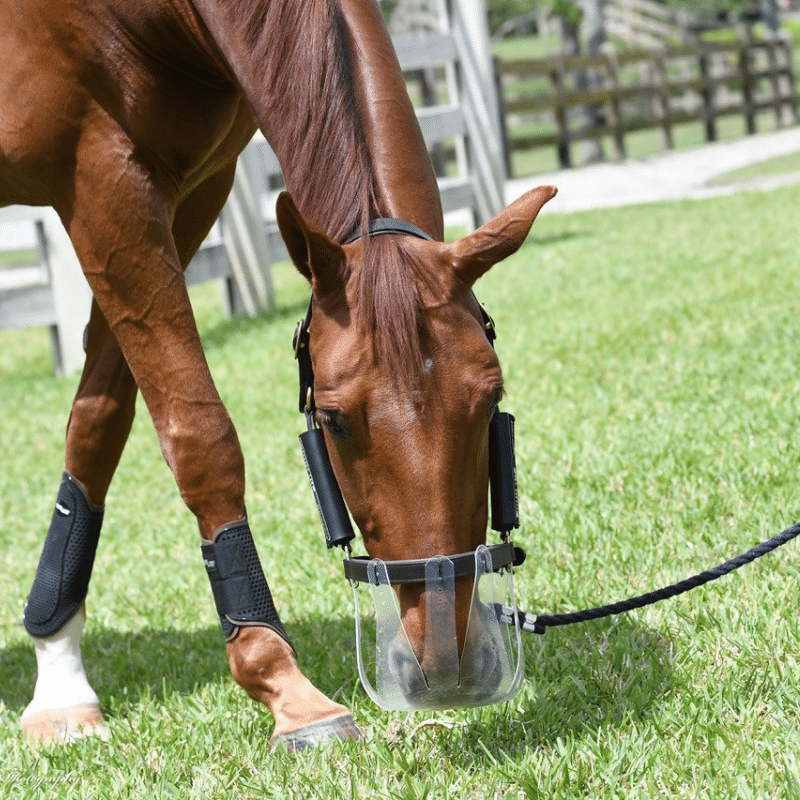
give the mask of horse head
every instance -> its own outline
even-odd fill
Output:
[[[288,193],[280,196],[277,209],[279,226],[292,261],[311,284],[313,309],[309,330],[316,423],[322,427],[330,461],[343,496],[371,559],[392,562],[468,553],[485,543],[488,512],[489,424],[504,392],[502,371],[472,289],[481,276],[520,247],[541,207],[556,193],[549,185],[530,191],[476,231],[450,244],[403,235],[358,238],[341,246],[300,214]],[[474,572],[454,580],[443,611],[432,616],[434,599],[430,583],[411,582],[395,586],[402,625],[392,635],[390,661],[392,678],[406,696],[415,693],[415,682],[436,683],[436,676],[450,671],[469,641],[489,637],[473,608]],[[479,640],[470,647],[472,664],[459,667],[481,673],[490,684],[495,666]],[[454,621],[451,653],[434,643],[440,620],[446,617]]]

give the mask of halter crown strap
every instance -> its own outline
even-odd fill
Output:
[[[433,241],[432,237],[415,225],[406,221],[392,218],[378,218],[370,221],[367,232],[370,237],[387,234],[401,234],[410,235],[424,240]],[[361,230],[356,229],[346,238],[343,244],[351,244],[364,235]]]

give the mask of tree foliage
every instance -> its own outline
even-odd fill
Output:
[[[531,12],[545,5],[546,0],[487,0],[486,4],[488,17],[489,29],[493,35],[500,25],[508,20]]]

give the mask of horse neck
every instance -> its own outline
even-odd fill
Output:
[[[365,229],[369,218],[385,216],[407,219],[438,239],[443,235],[442,211],[434,173],[380,9],[370,0],[193,0],[243,90],[258,123],[282,165],[287,186],[302,214],[339,242],[356,228]]]
[[[375,184],[378,188],[381,205],[381,215],[405,219],[418,225],[436,238],[443,236],[442,212],[437,183],[426,148],[389,35],[377,4],[365,3],[360,0],[338,0],[352,44],[354,82],[362,124],[368,146]]]

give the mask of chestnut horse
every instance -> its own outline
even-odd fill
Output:
[[[259,127],[280,159],[288,190],[278,202],[278,222],[292,260],[311,285],[314,308],[311,343],[318,413],[341,489],[370,555],[386,560],[470,551],[485,540],[487,517],[487,420],[502,388],[502,375],[470,289],[479,277],[522,244],[541,206],[555,194],[551,186],[532,191],[473,234],[447,245],[437,184],[380,11],[373,0],[136,0],[0,0],[0,204],[53,205],[71,238],[94,298],[86,336],[86,361],[67,427],[64,478],[24,619],[37,653],[38,675],[33,700],[23,714],[23,730],[33,740],[69,739],[83,733],[106,733],[96,695],[85,677],[80,650],[86,595],[105,499],[131,428],[137,392],[141,392],[182,498],[197,519],[205,561],[223,627],[232,675],[276,720],[272,739],[297,748],[361,735],[347,709],[325,697],[300,671],[255,554],[245,511],[244,463],[236,432],[209,374],[182,273],[210,229],[231,189],[237,156]],[[398,235],[341,243],[380,217],[402,218],[428,234],[433,241]],[[425,634],[419,593],[407,592],[400,603],[411,643],[422,660]],[[458,609],[468,606],[467,587],[458,591]],[[225,573],[232,552],[244,565]],[[463,643],[464,611],[458,611],[458,631]]]

